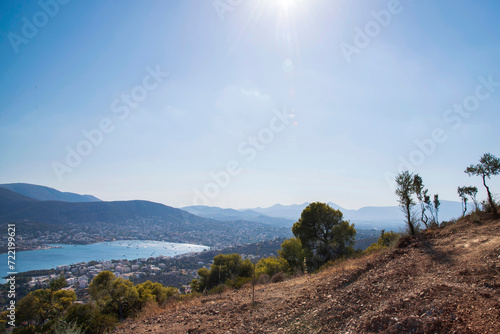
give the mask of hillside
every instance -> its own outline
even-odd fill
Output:
[[[479,223],[472,222],[470,218],[438,231],[425,232],[422,236],[402,239],[396,249],[345,262],[317,274],[308,275],[278,283],[256,286],[256,306],[252,309],[251,290],[230,291],[221,295],[208,296],[183,304],[172,304],[169,308],[150,312],[134,320],[128,320],[115,329],[114,334],[151,332],[188,333],[420,333],[497,333],[500,326],[500,220],[492,220],[485,215]]]
[[[222,246],[254,242],[280,237],[290,236],[289,229],[270,226],[265,224],[243,221],[226,222],[199,217],[182,210],[157,203],[145,201],[85,202],[78,203],[58,201],[39,201],[19,194],[6,189],[0,188],[0,224],[18,222],[24,240],[34,240],[40,233],[45,234],[49,223],[51,231],[57,231],[64,234],[58,239],[44,239],[44,243],[85,243],[116,239],[128,239],[135,238],[153,240],[163,240],[175,242],[197,243],[211,246],[215,245]],[[72,237],[85,232],[84,239],[73,240]]]
[[[267,216],[255,211],[249,210],[244,210],[226,209],[215,207],[204,206],[198,205],[200,206],[192,206],[182,207],[181,209],[197,216],[219,220],[224,221],[235,221],[240,220],[253,221],[274,226],[291,227],[296,220],[276,217]]]
[[[8,184],[0,184],[0,188],[4,188],[31,198],[43,201],[53,201],[76,202],[97,202],[101,200],[91,195],[82,195],[69,192],[62,192],[55,189],[49,187],[31,184],[23,183],[12,183]]]

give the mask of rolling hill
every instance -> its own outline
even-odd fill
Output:
[[[76,202],[97,202],[101,200],[91,195],[81,195],[73,193],[67,192],[61,192],[55,189],[49,187],[31,184],[23,183],[13,183],[9,184],[0,184],[0,188],[7,189],[23,195],[29,197],[43,201],[53,201]]]
[[[31,233],[33,237],[38,232],[45,233],[44,229],[36,227],[50,225],[52,230],[63,230],[70,234],[76,234],[85,231],[90,238],[108,239],[112,236],[114,238],[131,238],[140,236],[151,240],[162,240],[178,242],[193,242],[208,245],[229,245],[260,241],[290,235],[289,229],[275,227],[255,222],[241,221],[243,220],[229,222],[200,217],[179,209],[152,202],[136,200],[132,201],[98,202],[81,202],[43,201],[33,199],[0,187],[0,224],[15,222],[23,223],[27,226],[22,232]]]
[[[271,217],[252,210],[245,210],[225,209],[217,207],[201,206],[194,206],[182,207],[181,209],[201,217],[209,218],[224,221],[238,221],[236,220],[252,221],[275,226],[291,227],[295,221],[295,220],[279,217]]]

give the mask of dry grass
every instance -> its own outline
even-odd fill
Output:
[[[338,333],[400,333],[404,332],[427,333],[497,333],[500,326],[500,257],[500,221],[482,215],[478,224],[470,216],[442,229],[424,232],[420,237],[411,237],[403,248],[385,249],[357,258],[340,261],[318,273],[305,275],[274,284],[257,285],[255,289],[256,307],[252,306],[252,294],[250,290],[235,290],[226,292],[221,295],[207,296],[181,303],[171,303],[161,310],[155,309],[149,311],[152,316],[128,320],[117,328],[114,333],[131,334],[142,332],[195,333]]]

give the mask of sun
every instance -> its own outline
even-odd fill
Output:
[[[298,0],[272,0],[276,5],[278,7],[283,10],[287,11],[291,10],[296,7]]]

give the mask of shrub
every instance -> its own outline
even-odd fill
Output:
[[[279,273],[274,274],[271,279],[271,282],[274,283],[281,282],[285,280],[285,274],[283,272],[279,272]]]
[[[238,289],[239,289],[246,283],[252,280],[252,278],[244,277],[237,277],[233,279],[228,279],[225,283],[225,285],[231,288]]]
[[[226,291],[227,290],[227,286],[223,284],[221,284],[216,286],[211,289],[210,288],[209,294],[213,295],[214,294],[220,294]]]
[[[286,272],[290,270],[288,262],[283,258],[279,258],[272,256],[274,257],[262,258],[256,265],[256,275],[259,276],[264,273],[271,277],[276,274],[280,272]]]
[[[388,247],[392,247],[395,246],[400,238],[399,234],[391,231],[386,233],[383,229],[381,233],[381,234],[377,242],[378,243],[374,243],[363,252],[365,254],[369,254]]]
[[[178,299],[180,302],[187,301],[194,299],[195,299],[202,296],[203,295],[199,292],[195,291],[192,292],[188,294],[180,295],[179,294]]]

